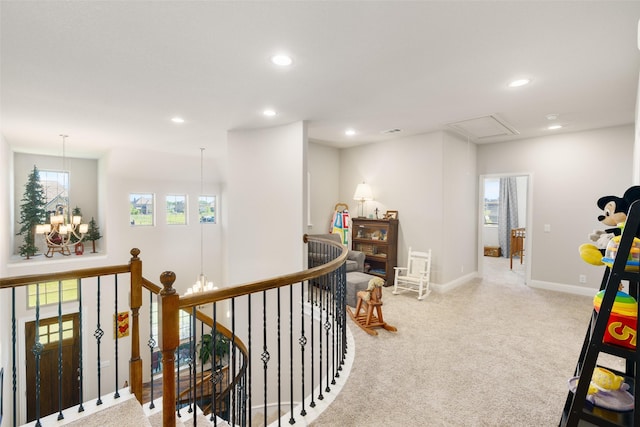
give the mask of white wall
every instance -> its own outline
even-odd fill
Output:
[[[530,257],[532,286],[540,286],[560,289],[565,285],[579,286],[578,277],[582,274],[587,276],[586,288],[598,288],[604,268],[588,265],[579,258],[577,247],[584,243],[588,243],[587,236],[592,230],[605,228],[596,220],[600,212],[596,204],[597,199],[605,195],[621,195],[632,183],[632,156],[634,140],[634,128],[630,125],[583,132],[567,133],[504,143],[478,145],[478,174],[515,174],[527,172],[532,174],[532,209],[531,228],[527,234],[531,247]],[[544,224],[550,224],[551,232],[544,233]]]
[[[352,200],[340,200],[339,196],[340,184],[340,150],[336,148],[310,142],[309,149],[308,169],[310,176],[310,188],[311,224],[307,226],[307,234],[321,234],[328,233],[335,206],[339,202],[349,204],[351,215],[355,215],[357,211],[357,204]]]
[[[478,179],[476,171],[476,145],[465,140],[455,134],[443,133],[443,168],[442,241],[443,247],[441,284],[449,283],[464,276],[477,273],[477,234]]]
[[[405,265],[409,245],[416,250],[426,250],[431,248],[433,252],[432,281],[438,284],[446,284],[476,270],[475,251],[476,189],[477,175],[475,169],[475,147],[457,136],[442,132],[434,132],[341,150],[340,165],[340,195],[342,200],[350,200],[358,183],[364,181],[371,185],[375,201],[366,203],[366,214],[372,214],[377,207],[381,216],[387,210],[399,210],[398,265]],[[459,251],[452,242],[470,243]]]
[[[227,269],[230,286],[301,271],[305,267],[303,235],[307,229],[306,204],[307,147],[306,126],[302,121],[288,125],[249,131],[233,131],[228,134],[227,220],[225,224],[225,230],[229,263]],[[248,318],[243,313],[255,312],[251,322],[253,332],[263,330],[262,305],[267,307],[267,329],[276,330],[276,307],[282,307],[283,312],[288,311],[293,303],[298,307],[300,296],[298,286],[290,301],[288,288],[281,293],[269,292],[265,299],[259,294],[254,296],[251,311],[247,298],[235,298],[234,303],[235,311],[242,314],[234,320],[235,331],[245,343],[249,343],[247,335]],[[284,339],[280,346],[274,331],[266,338],[272,357],[289,354],[288,340]],[[277,387],[273,362],[269,371],[269,401],[273,401]],[[263,375],[254,375],[252,379],[252,390],[261,390],[263,386]],[[262,335],[255,334],[250,343],[256,348],[263,348]],[[261,366],[260,352],[256,351],[251,354],[253,366]],[[282,331],[290,331],[287,319],[283,316],[282,322],[277,321]],[[286,384],[288,372],[282,372],[282,382]],[[299,321],[299,317],[295,316],[294,323]],[[295,333],[297,327],[291,326]]]

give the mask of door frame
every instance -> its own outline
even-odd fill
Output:
[[[528,286],[531,281],[532,240],[533,235],[532,231],[533,197],[533,173],[527,172],[521,173],[507,173],[483,174],[479,176],[478,187],[478,214],[477,255],[478,277],[484,278],[484,269],[483,265],[484,249],[483,235],[484,227],[484,182],[486,178],[498,178],[527,176],[527,184],[526,229],[524,265],[525,269],[525,273],[524,284]]]

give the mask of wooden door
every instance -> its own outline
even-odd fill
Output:
[[[43,349],[40,360],[40,418],[59,411],[59,381],[58,377],[59,343],[62,337],[62,349],[61,353],[62,367],[62,410],[80,403],[78,378],[79,366],[79,313],[75,313],[62,316],[62,335],[60,335],[58,317],[39,320],[39,335]],[[36,365],[35,356],[32,350],[35,344],[36,330],[35,322],[30,322],[25,325],[26,351],[27,421],[30,422],[36,419]]]

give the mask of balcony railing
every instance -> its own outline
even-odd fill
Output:
[[[293,423],[322,401],[340,376],[347,351],[345,315],[345,261],[348,250],[335,242],[305,235],[308,253],[313,255],[314,267],[284,276],[180,297],[174,288],[175,274],[168,271],[160,276],[161,287],[144,277],[139,249],[132,249],[129,264],[0,279],[2,301],[11,301],[11,367],[4,371],[12,392],[5,400],[4,421],[9,425],[47,425],[48,420],[62,420],[72,412],[83,412],[88,401],[93,406],[101,406],[105,395],[116,401],[125,385],[147,411],[162,410],[162,426],[174,426],[178,417],[193,414],[203,411],[214,425],[259,425]],[[16,302],[23,298],[22,288],[36,284],[36,304],[27,317],[32,318],[36,333],[21,340],[23,321],[18,325]],[[58,298],[54,305],[45,305],[39,301],[39,283],[58,282]],[[77,282],[77,301],[63,303],[63,282],[68,280]],[[74,326],[65,327],[69,315],[78,318]],[[146,341],[148,352],[143,357],[141,341]],[[209,361],[199,360],[204,353],[210,353]],[[162,386],[156,377],[161,370]],[[76,347],[67,345],[73,338]]]

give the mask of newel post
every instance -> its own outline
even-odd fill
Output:
[[[175,368],[175,352],[179,344],[179,296],[173,287],[176,277],[174,272],[166,271],[161,274],[160,278],[163,288],[159,295],[159,309],[158,313],[159,337],[159,347],[162,353],[163,385],[162,405],[163,415],[163,427],[175,427],[176,417],[175,411],[176,393]]]
[[[143,395],[142,394],[142,360],[140,356],[139,310],[142,305],[142,261],[138,256],[140,252],[139,248],[134,248],[129,252],[132,256],[130,263],[130,275],[131,279],[130,288],[130,308],[132,313],[131,332],[131,356],[129,370],[129,378],[130,390],[136,397],[138,401],[142,404]]]

